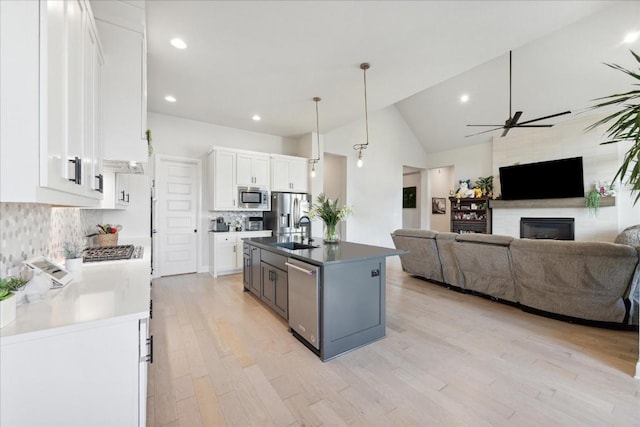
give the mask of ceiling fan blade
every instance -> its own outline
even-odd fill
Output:
[[[501,136],[502,137],[506,136],[509,131],[512,128],[510,127],[505,127],[503,132]]]
[[[495,128],[483,131],[468,135],[465,135],[465,137],[469,137],[477,135],[486,133],[495,131],[496,130],[501,129],[505,126],[498,126],[500,127],[495,127]]]
[[[505,125],[506,128],[510,128],[511,127],[516,126],[517,123],[522,114],[522,111],[517,111],[513,117],[514,118],[509,119]]]
[[[490,124],[492,125],[486,124],[468,124],[465,126],[470,127],[497,127],[501,128],[505,126],[504,125],[496,124]]]
[[[526,121],[524,122],[519,123],[521,124],[526,124],[535,122],[564,115],[569,114],[572,112],[570,111],[565,111],[563,112],[554,114],[547,116],[542,117],[531,120]]]
[[[553,124],[539,125],[525,125],[519,124],[512,127],[516,128],[520,128],[518,127],[527,128],[531,128],[542,127],[540,128],[547,127],[551,127],[555,126]]]

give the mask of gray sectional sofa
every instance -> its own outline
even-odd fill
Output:
[[[566,320],[608,327],[636,327],[639,323],[640,271],[640,247],[633,244],[527,239],[518,239],[507,236],[479,234],[459,234],[413,229],[399,229],[390,234],[396,247],[409,252],[400,256],[403,271],[463,291],[479,294],[518,306],[526,310]],[[629,241],[619,238],[615,241]]]

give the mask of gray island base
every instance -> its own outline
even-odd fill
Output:
[[[385,309],[386,257],[404,254],[406,251],[343,241],[326,245],[320,237],[305,245],[283,236],[244,239],[244,258],[243,281],[245,290],[251,292],[286,320],[293,335],[325,361],[384,337],[386,332]]]

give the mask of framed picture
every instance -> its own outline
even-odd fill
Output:
[[[432,214],[446,214],[446,199],[444,198],[439,198],[433,197],[432,200]]]
[[[403,209],[410,208],[416,208],[416,188],[415,186],[413,187],[404,187],[403,190]]]

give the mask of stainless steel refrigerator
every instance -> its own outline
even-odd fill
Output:
[[[265,230],[272,230],[273,235],[292,235],[304,237],[309,237],[311,234],[310,226],[311,226],[308,214],[310,207],[310,195],[306,193],[271,192],[271,210],[263,212],[264,224]]]

